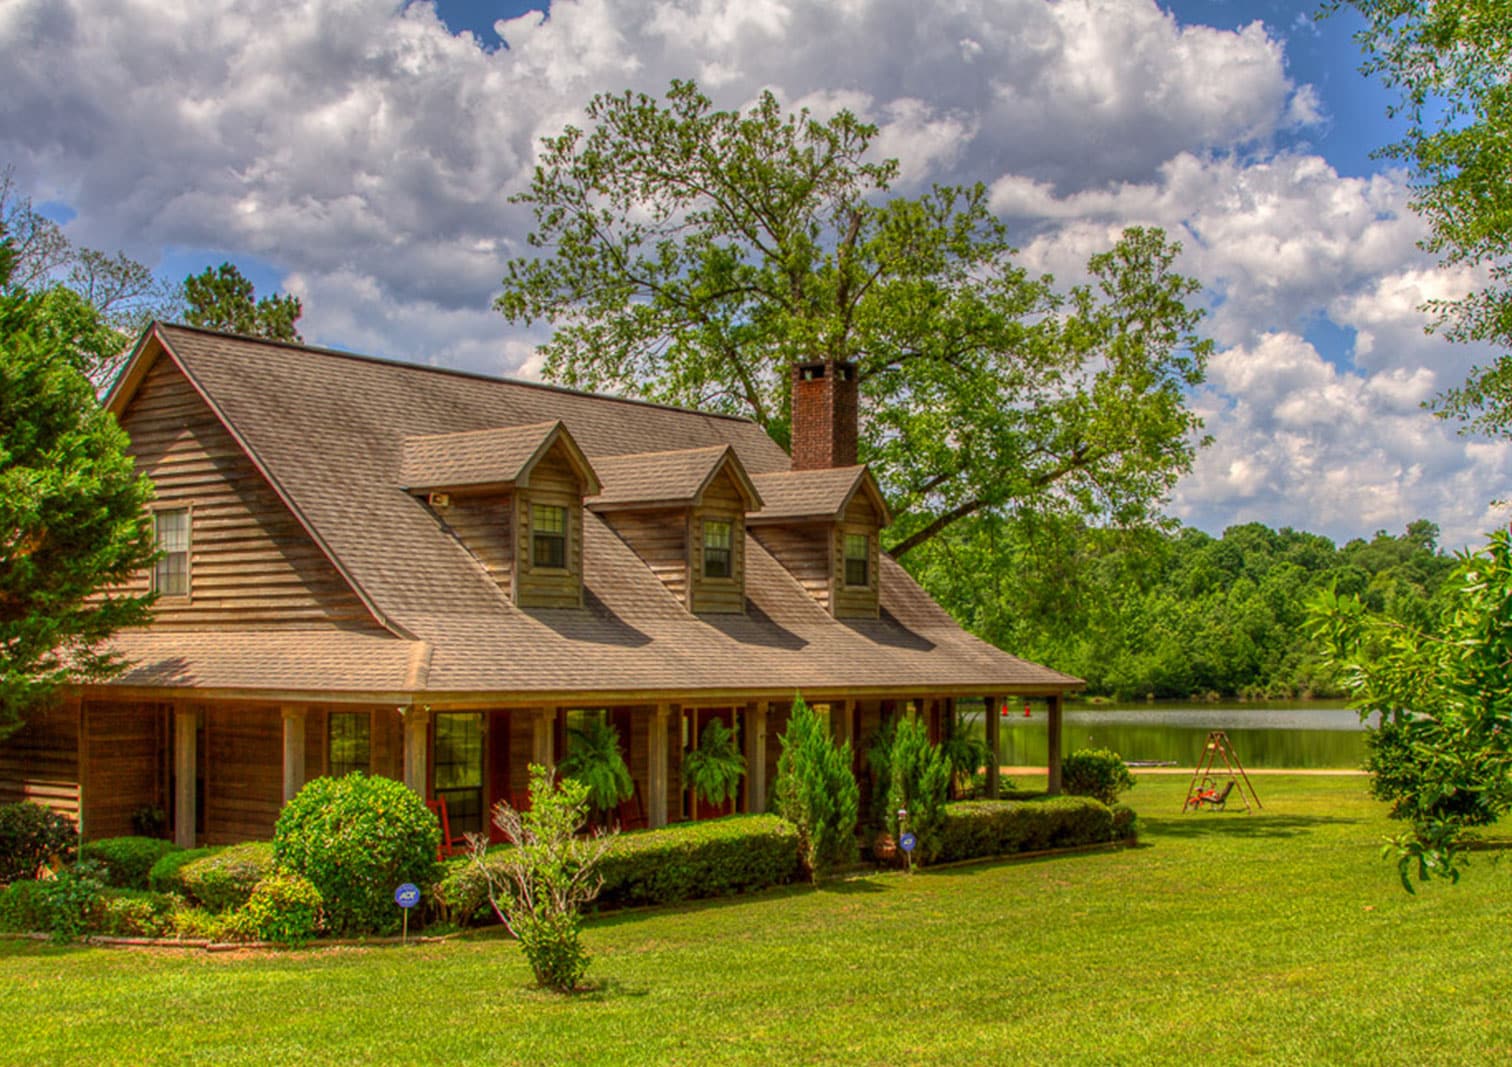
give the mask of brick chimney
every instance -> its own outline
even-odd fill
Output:
[[[846,361],[825,360],[794,365],[792,375],[792,398],[791,465],[793,470],[810,470],[854,466],[858,459],[858,384],[855,363]]]

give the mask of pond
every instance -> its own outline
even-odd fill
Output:
[[[1069,705],[1062,719],[1062,753],[1085,747],[1109,748],[1133,762],[1172,763],[1180,767],[1195,768],[1209,730],[1226,730],[1236,755],[1246,768],[1332,769],[1361,767],[1365,753],[1364,728],[1357,713],[1338,702],[1317,701],[1302,703],[1137,704],[1113,706]],[[1030,715],[1025,718],[1023,698],[1009,698],[1009,716],[999,718],[1001,764],[1009,766],[1045,765],[1048,745],[1045,702],[1029,700]],[[982,736],[981,710],[966,706],[961,709],[963,723],[977,736]]]

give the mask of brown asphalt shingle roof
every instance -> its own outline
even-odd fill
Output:
[[[600,457],[592,464],[603,485],[603,492],[587,499],[588,506],[596,510],[649,505],[672,506],[693,506],[721,465],[733,451],[727,444],[702,448],[634,455]],[[762,502],[757,497],[752,503],[758,505]]]
[[[453,433],[410,436],[404,439],[399,484],[408,489],[426,489],[516,483],[529,461],[535,457],[558,423],[549,422],[519,426]]]
[[[404,486],[426,468],[503,472],[542,426],[560,420],[601,478],[604,496],[645,492],[647,471],[660,471],[680,494],[730,447],[767,502],[830,501],[842,480],[853,487],[859,468],[792,480],[786,453],[747,420],[160,324],[156,336],[204,394],[394,638],[218,632],[213,636],[147,631],[122,636],[118,646],[141,664],[121,684],[300,690],[390,690],[399,676],[429,694],[815,692],[845,688],[918,692],[934,689],[1074,688],[1077,680],[1002,652],[963,632],[896,563],[884,557],[880,575],[881,620],[833,619],[753,537],[746,541],[746,615],[691,615],[629,547],[591,510],[584,514],[584,609],[522,609],[512,604],[480,564]],[[427,645],[423,681],[413,675],[416,641]],[[500,459],[470,447],[474,442],[498,443]]]
[[[768,473],[754,476],[752,480],[765,504],[753,518],[756,522],[824,518],[839,518],[851,497],[866,476],[864,465],[816,470],[802,470]]]

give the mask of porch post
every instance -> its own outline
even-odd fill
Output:
[[[1047,697],[1048,713],[1048,766],[1047,771],[1048,783],[1047,792],[1052,795],[1059,795],[1062,790],[1062,746],[1061,742],[1062,728],[1062,694],[1055,694]]]
[[[553,747],[556,710],[553,706],[536,710],[533,721],[531,762],[553,770],[555,766]]]
[[[306,712],[304,708],[284,705],[281,709],[283,732],[283,800],[285,804],[292,800],[305,783],[306,761]]]
[[[766,749],[767,713],[768,703],[761,701],[747,705],[746,754],[748,788],[748,812],[761,813],[767,811]]]
[[[403,744],[404,784],[422,798],[426,797],[428,780],[429,732],[431,713],[429,708],[412,705],[401,710],[403,717]]]
[[[996,799],[1000,793],[999,718],[996,705],[999,698],[992,695],[984,696],[984,725],[985,741],[988,753],[985,788],[986,797]]]
[[[657,704],[651,716],[648,744],[648,779],[647,816],[649,828],[666,827],[668,820],[668,730],[670,715],[670,706],[666,704]]]
[[[197,820],[196,789],[197,769],[197,737],[198,717],[196,711],[183,708],[175,708],[174,721],[175,799],[175,843],[183,848],[194,848],[196,841],[195,825]]]

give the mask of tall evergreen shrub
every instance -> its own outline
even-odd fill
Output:
[[[848,742],[837,747],[819,718],[799,695],[795,701],[787,726],[781,737],[782,750],[778,762],[774,791],[775,811],[798,829],[800,857],[811,878],[853,859],[856,851],[855,832],[859,806],[859,789],[851,770],[851,750]]]
[[[948,758],[928,738],[928,727],[922,719],[906,717],[899,720],[894,730],[890,754],[887,823],[889,832],[896,838],[905,830],[912,832],[917,840],[913,859],[920,863],[930,863],[939,856],[942,845],[942,833],[951,772]],[[906,826],[900,826],[898,815],[900,808],[908,813]]]

